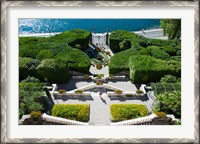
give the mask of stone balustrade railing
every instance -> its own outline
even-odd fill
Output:
[[[114,126],[119,125],[137,125],[147,123],[153,122],[151,121],[157,116],[155,114],[151,114],[151,115],[144,117],[142,117],[130,120],[127,120],[119,122],[113,122],[110,124]],[[178,120],[173,116],[175,115],[168,115],[166,116],[172,118],[172,121]]]
[[[53,116],[47,115],[45,112],[42,116],[42,119],[49,122],[54,123],[62,124],[67,125],[88,125],[88,123],[76,121],[75,120],[71,120],[63,118]]]

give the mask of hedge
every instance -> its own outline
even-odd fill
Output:
[[[28,77],[29,76],[36,76],[37,78],[36,68],[40,63],[40,61],[35,59],[25,57],[21,58],[23,57],[19,57],[19,80],[22,80]]]
[[[112,118],[111,117],[112,121],[120,121],[133,119],[146,116],[148,115],[148,110],[146,106],[141,104],[112,104],[110,107],[111,114]]]
[[[53,52],[49,50],[42,50],[37,54],[36,59],[40,60],[53,58],[54,56]]]
[[[110,62],[108,66],[109,66],[109,73],[112,74],[118,73],[124,71],[129,71],[129,57],[135,54],[136,52],[134,48],[133,48],[117,53],[112,57],[111,56]]]
[[[68,68],[67,64],[61,60],[55,59],[46,59],[42,60],[40,65],[38,65],[36,69],[39,76],[40,75],[43,79],[44,81],[52,83],[54,82],[55,83],[63,83],[67,82],[68,78],[69,69]]]
[[[167,61],[154,58],[149,56],[143,55],[134,55],[129,58],[130,75],[130,79],[135,83],[143,83],[156,82],[160,81],[161,77],[162,77],[165,75],[170,74],[175,76],[180,77],[181,73],[181,63],[176,61]]]
[[[70,45],[69,46],[80,48],[82,50],[83,50],[87,49],[89,44],[90,32],[83,30],[79,29],[76,29],[68,31],[62,33],[49,38],[50,40],[51,41],[62,42],[66,42]],[[80,45],[79,46],[79,47],[76,46]]]
[[[58,104],[54,105],[51,111],[51,115],[54,116],[68,119],[73,120],[85,122],[88,122],[89,121],[89,117],[90,109],[89,105],[85,104]]]
[[[89,72],[90,64],[90,59],[88,55],[81,51],[77,49],[68,49],[68,51],[58,53],[58,55],[54,58],[60,59],[68,63],[68,66],[71,71],[76,71],[84,73],[88,73]]]
[[[132,44],[133,46],[132,42],[137,43],[138,43],[138,41],[141,37],[139,35],[132,33],[128,31],[122,30],[115,30],[117,31],[112,31],[110,35],[109,36],[109,41],[110,47],[112,51],[117,52],[127,49],[131,48]]]

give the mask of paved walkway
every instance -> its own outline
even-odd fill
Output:
[[[91,95],[91,97],[81,97],[79,96],[71,98],[66,96],[61,99],[62,98],[54,99],[53,95],[52,97],[54,104],[89,104],[90,106],[90,117],[89,124],[92,125],[109,125],[111,121],[110,118],[110,105],[113,104],[141,104],[146,105],[149,111],[152,111],[153,102],[155,102],[152,99],[147,96],[142,97],[139,99],[132,97],[128,98],[118,97],[110,98],[108,97],[105,89],[102,90],[102,95],[100,98],[99,91],[100,93],[99,89],[92,89],[91,91],[90,89]],[[132,84],[133,86],[131,87],[136,87]],[[122,86],[124,88],[125,86],[126,85]],[[131,85],[130,83],[129,86]]]

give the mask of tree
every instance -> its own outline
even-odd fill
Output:
[[[164,34],[166,37],[167,35],[169,39],[180,39],[181,35],[181,19],[163,19],[160,21],[161,27],[162,28],[163,28]]]
[[[36,71],[36,67],[39,65],[40,61],[35,59],[24,57],[19,57],[19,79],[22,80],[28,77],[29,76],[35,76],[37,75],[35,69]]]

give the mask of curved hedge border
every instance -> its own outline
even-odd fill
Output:
[[[156,82],[160,81],[161,77],[168,74],[180,77],[181,71],[181,63],[176,61],[167,61],[154,58],[149,56],[143,55],[134,55],[136,56],[131,56],[129,60],[130,72],[130,79],[135,83],[143,83]]]
[[[89,120],[90,106],[86,104],[58,104],[54,105],[51,111],[51,115],[54,116],[60,117],[73,120],[85,122],[88,122]]]
[[[148,110],[146,106],[141,104],[112,104],[110,107],[111,114],[112,118],[112,121],[121,121],[125,120],[134,119],[139,117],[143,117],[148,115]]]

